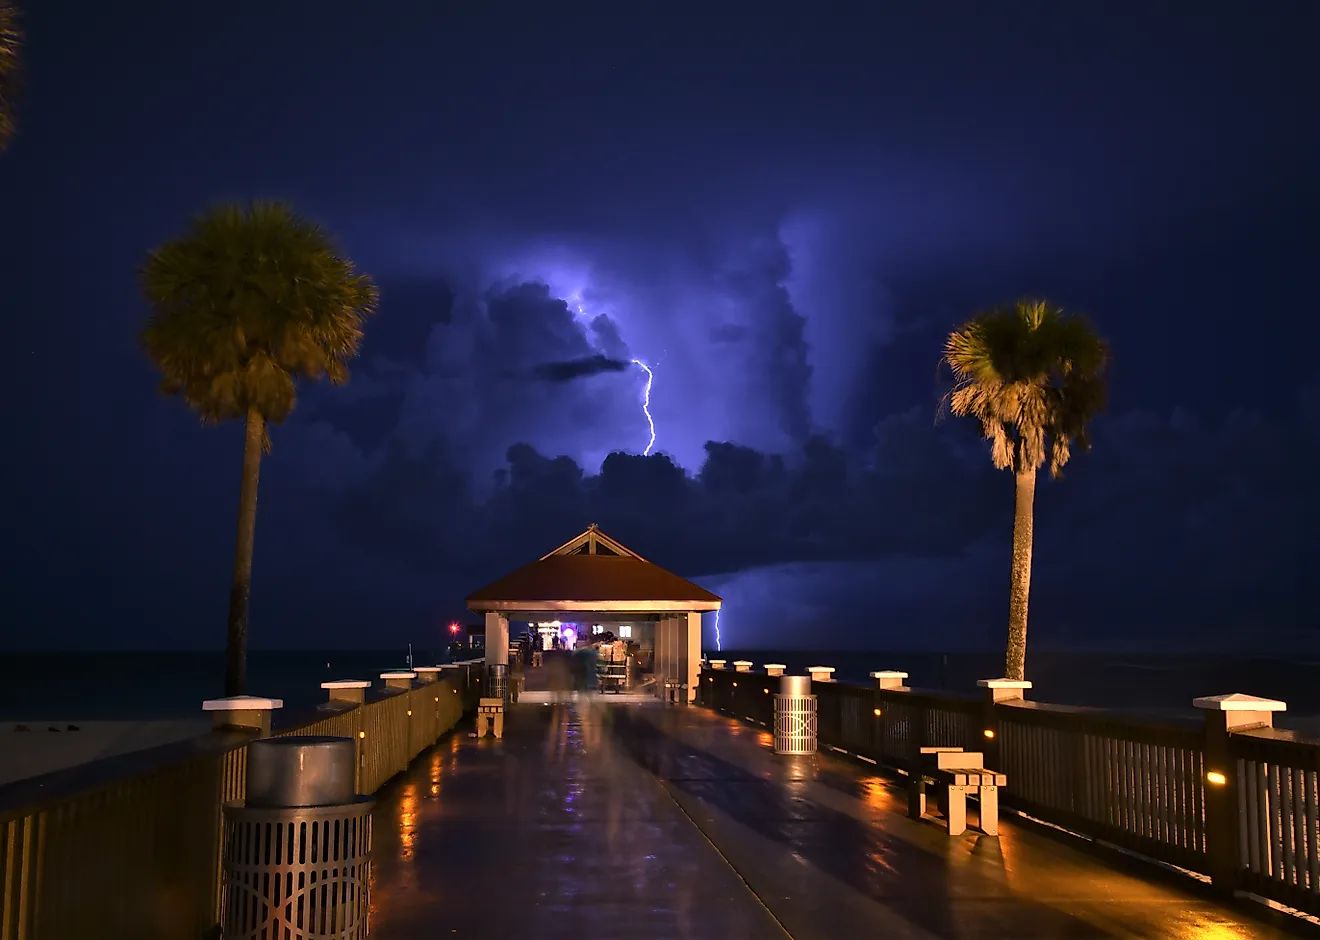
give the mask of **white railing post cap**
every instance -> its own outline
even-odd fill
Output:
[[[1221,695],[1195,698],[1192,703],[1195,708],[1207,710],[1265,712],[1286,711],[1287,707],[1286,702],[1263,698],[1241,693],[1232,693]]]
[[[1016,680],[1005,678],[995,678],[978,680],[977,685],[982,688],[993,689],[1029,689],[1033,687],[1032,682],[1027,680]]]
[[[836,671],[835,667],[823,666],[808,666],[805,670],[809,673],[822,673],[831,674]]]
[[[248,695],[237,696],[206,700],[202,704],[202,710],[206,712],[227,712],[272,710],[282,708],[284,702],[280,699]]]
[[[333,680],[320,683],[320,687],[327,690],[340,689],[363,689],[368,688],[372,685],[369,680]]]
[[[412,671],[390,671],[379,674],[382,680],[392,680],[411,679],[416,678],[416,673]]]
[[[869,673],[871,678],[880,679],[905,679],[909,677],[909,672],[899,671],[883,670],[881,671],[874,671]]]
[[[784,664],[772,663],[763,664],[765,669],[780,669],[782,670],[788,667]]]

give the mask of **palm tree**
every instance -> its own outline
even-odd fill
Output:
[[[235,559],[229,607],[225,695],[244,693],[249,600],[260,459],[270,448],[268,425],[284,420],[296,406],[297,379],[327,379],[338,385],[348,380],[347,362],[358,353],[365,319],[375,311],[379,294],[371,278],[358,272],[323,229],[300,217],[284,204],[256,202],[246,207],[224,204],[196,218],[181,237],[150,253],[139,278],[152,312],[141,335],[142,345],[163,376],[162,391],[179,396],[208,424],[242,418],[246,424]]]
[[[0,0],[0,151],[6,147],[14,132],[13,112],[18,88],[21,43],[23,36],[18,24],[18,10],[10,0]]]
[[[1005,677],[1023,680],[1033,543],[1033,510],[1037,471],[1045,462],[1056,479],[1075,447],[1088,450],[1088,421],[1105,406],[1109,348],[1085,318],[1068,315],[1042,301],[1022,301],[1011,307],[1001,307],[979,315],[948,335],[942,360],[953,370],[955,384],[944,400],[954,414],[979,419],[985,438],[990,441],[993,465],[1015,473],[1016,495]]]

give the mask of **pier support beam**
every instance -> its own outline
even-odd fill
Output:
[[[688,612],[685,617],[686,624],[685,649],[686,653],[683,680],[687,686],[687,700],[689,704],[695,703],[700,680],[702,652],[702,614],[698,612]]]
[[[488,611],[485,615],[485,661],[489,664],[508,664],[509,630],[509,618],[505,614]]]

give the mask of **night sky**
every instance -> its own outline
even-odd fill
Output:
[[[28,81],[14,144],[0,158],[6,407],[3,646],[29,648],[217,648],[223,645],[242,445],[241,427],[203,428],[181,402],[164,399],[136,337],[146,313],[134,277],[146,254],[217,199],[281,198],[327,226],[381,287],[382,301],[349,387],[306,387],[262,469],[252,606],[253,647],[372,647],[436,643],[468,593],[596,523],[631,548],[723,595],[726,647],[1001,648],[1006,618],[1013,489],[967,422],[936,419],[942,337],[977,308],[1036,295],[1091,316],[1114,347],[1110,411],[1095,426],[1094,449],[1038,489],[1031,646],[1188,647],[1320,639],[1320,607],[1307,583],[1319,560],[1320,373],[1315,282],[1320,271],[1320,5],[1310,1],[1035,3],[811,4],[561,4],[29,1]],[[632,359],[652,367],[656,455],[646,459],[645,373]]]

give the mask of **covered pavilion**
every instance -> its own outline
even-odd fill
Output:
[[[647,560],[604,533],[594,523],[582,533],[533,562],[476,591],[466,599],[467,608],[486,617],[486,662],[508,664],[509,620],[536,622],[556,620],[588,624],[632,624],[634,641],[652,648],[658,689],[663,691],[665,679],[684,684],[689,702],[695,698],[700,673],[702,612],[720,610],[721,598]]]

